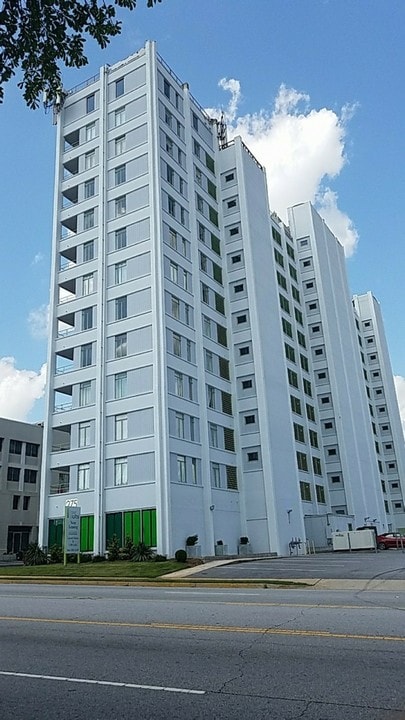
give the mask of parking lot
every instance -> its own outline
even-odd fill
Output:
[[[340,579],[373,579],[378,577],[382,579],[405,580],[405,554],[399,550],[392,549],[378,552],[360,551],[348,553],[338,552],[322,553],[306,556],[294,556],[287,558],[267,558],[248,561],[238,562],[204,570],[198,573],[199,577],[205,577],[221,579],[284,579],[303,578]]]

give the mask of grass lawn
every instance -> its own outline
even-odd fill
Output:
[[[66,567],[62,564],[55,564],[40,566],[22,566],[0,567],[0,576],[15,577],[29,576],[34,577],[54,577],[63,578],[74,577],[85,578],[144,579],[155,578],[161,575],[184,569],[188,565],[172,560],[161,562],[136,562],[125,561],[107,562],[109,561],[95,563],[89,562],[79,564],[69,563]]]

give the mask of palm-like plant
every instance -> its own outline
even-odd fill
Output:
[[[45,565],[48,563],[48,559],[47,555],[37,542],[31,542],[28,546],[23,556],[23,560],[24,564],[30,566],[41,565]]]
[[[132,559],[135,562],[145,562],[153,560],[154,556],[154,552],[151,547],[142,542],[139,542],[133,546]]]

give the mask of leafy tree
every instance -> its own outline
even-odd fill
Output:
[[[79,68],[89,63],[84,51],[86,35],[92,38],[104,49],[112,37],[120,34],[122,22],[116,19],[116,8],[120,7],[135,10],[137,0],[114,0],[114,4],[101,0],[3,0],[0,12],[0,104],[4,97],[4,86],[21,66],[23,78],[18,85],[28,106],[33,109],[38,107],[42,93],[46,94],[47,102],[52,103],[56,101],[62,86],[60,65]],[[162,0],[146,0],[147,7],[151,7]]]

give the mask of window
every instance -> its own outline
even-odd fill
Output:
[[[114,395],[115,399],[120,399],[126,396],[127,392],[127,372],[121,372],[114,375]]]
[[[95,223],[95,217],[94,208],[89,210],[88,210],[83,213],[83,227],[84,231],[88,230],[94,227]]]
[[[117,167],[116,166],[114,173],[115,181],[115,185],[119,185],[125,182],[126,182],[126,167],[125,165],[121,165]]]
[[[227,202],[227,208],[230,209],[231,209],[237,206],[237,202],[236,199],[232,199],[228,201]]]
[[[175,385],[174,389],[175,393],[178,397],[183,397],[184,393],[183,378],[183,374],[179,372],[175,372],[174,375],[174,379]]]
[[[247,454],[247,458],[248,462],[253,462],[258,461],[259,457],[259,455],[257,451],[252,451],[254,452],[248,452]]]
[[[83,276],[82,283],[82,292],[83,296],[93,293],[94,289],[94,276],[93,272]]]
[[[127,245],[127,228],[125,227],[119,229],[115,231],[115,249],[118,250],[126,247]]]
[[[322,475],[321,462],[319,458],[317,457],[312,457],[312,462],[314,474],[320,476]]]
[[[7,481],[10,482],[19,482],[20,472],[20,468],[13,467],[9,466],[7,470]]]
[[[94,111],[95,109],[95,96],[96,95],[92,94],[86,97],[86,112],[87,114]]]
[[[95,195],[95,179],[93,178],[88,180],[84,183],[84,198],[87,199]]]
[[[298,377],[297,373],[288,368],[287,373],[288,371],[288,380],[290,385],[296,388],[298,388]]]
[[[86,367],[91,366],[92,362],[92,345],[90,342],[89,344],[83,345],[81,347],[81,364],[80,362],[81,367]]]
[[[319,447],[318,441],[318,437],[317,432],[311,429],[309,430],[310,442],[310,443],[312,447],[317,448]]]
[[[213,372],[213,355],[211,351],[205,350],[205,369],[209,372]]]
[[[223,412],[229,415],[232,415],[232,398],[231,394],[223,391],[221,391],[221,395],[222,411]]]
[[[176,209],[175,211],[176,205],[175,200],[170,196],[168,196],[168,213],[173,217],[175,217],[176,213]]]
[[[274,250],[274,256],[277,263],[278,264],[282,267],[284,268],[284,261],[283,256],[275,247]]]
[[[83,262],[87,262],[93,260],[94,258],[94,241],[92,240],[83,244]]]
[[[297,336],[298,342],[301,347],[306,348],[306,340],[304,334],[297,330]]]
[[[242,356],[246,356],[250,354],[250,349],[247,345],[246,347],[243,347],[239,348],[239,355]]]
[[[294,423],[293,425],[294,433],[294,437],[297,442],[301,442],[304,443],[305,441],[305,435],[304,428],[301,424]]]
[[[221,486],[220,471],[220,467],[218,463],[212,463],[211,467],[212,473],[212,486],[215,488],[220,488]]]
[[[296,413],[294,414],[302,415],[301,404],[301,403],[300,399],[292,395],[290,397],[290,401],[292,412]]]
[[[178,265],[170,260],[169,270],[170,276],[170,280],[176,284],[178,284],[179,275],[178,270]]]
[[[121,261],[123,262],[116,263],[114,268],[115,284],[121,284],[127,281],[127,265],[126,261]]]
[[[115,127],[117,127],[125,123],[125,107],[122,107],[115,110],[114,117],[114,121]]]
[[[312,391],[311,384],[308,380],[304,378],[303,381],[303,385],[304,393],[309,396],[311,397],[312,395]]]
[[[177,478],[178,482],[185,483],[187,482],[186,473],[186,460],[185,456],[179,455],[177,457]]]
[[[170,99],[170,83],[164,77],[163,84],[163,91],[165,96]]]
[[[82,331],[88,330],[92,328],[93,326],[93,309],[94,308],[90,307],[82,310],[81,315],[81,327]]]
[[[244,390],[252,388],[253,386],[252,380],[248,379],[250,380],[246,380],[242,381],[242,389],[244,389]]]
[[[84,157],[84,161],[85,169],[86,170],[90,169],[94,167],[96,163],[96,156],[95,149],[91,151],[86,153]]]
[[[291,289],[293,298],[299,303],[300,303],[300,294],[297,288],[293,285],[291,285]]]
[[[306,501],[311,501],[311,488],[310,484],[306,482],[300,481],[300,490],[301,500]]]
[[[25,469],[24,470],[24,483],[35,484],[36,484],[37,478],[37,470],[27,468]]]
[[[115,358],[119,358],[127,356],[127,333],[123,333],[115,336],[114,341],[115,339]]]
[[[211,338],[212,336],[212,323],[211,319],[206,316],[203,316],[202,320],[203,326],[203,333],[206,337]]]
[[[215,388],[211,386],[207,386],[208,403],[208,407],[212,409],[215,409],[216,405],[216,393]]]
[[[30,501],[31,500],[30,496],[24,496],[23,499],[23,510],[25,510],[25,511],[29,509]]]
[[[81,447],[86,447],[90,446],[90,433],[91,427],[90,422],[83,422],[79,423],[78,434],[78,445],[81,449]]]
[[[226,328],[219,324],[217,324],[217,342],[222,345],[222,346],[227,347],[227,332]]]
[[[235,451],[234,430],[230,428],[225,427],[223,428],[224,438],[224,449],[233,452]]]
[[[272,226],[272,236],[276,243],[277,242],[280,246],[282,245],[281,236],[279,232]]]
[[[89,463],[87,463],[78,465],[78,479],[77,490],[85,490],[89,489],[90,485],[90,467]]]
[[[124,215],[126,212],[126,196],[121,196],[115,200],[115,216],[118,217]]]
[[[232,256],[231,255],[231,260],[232,264],[236,264],[241,262],[241,254],[237,254]]]
[[[115,140],[115,154],[116,156],[120,155],[124,153],[126,149],[126,137],[127,136],[123,135],[118,137]]]
[[[81,407],[89,405],[91,401],[91,381],[80,382],[79,389],[79,406]]]
[[[300,362],[302,369],[306,371],[307,372],[309,372],[309,367],[308,360],[306,356],[302,354],[300,354]]]
[[[125,89],[124,86],[124,78],[121,78],[115,81],[115,96],[116,98],[121,97],[124,93]]]
[[[316,498],[318,503],[326,504],[325,496],[325,492],[324,487],[320,485],[316,485],[315,487],[316,491]]]
[[[286,243],[286,248],[288,256],[294,260],[295,259],[295,255],[293,247],[288,244],[290,243]]]
[[[180,319],[180,301],[177,297],[173,296],[171,296],[171,315],[176,319]]]
[[[88,124],[85,129],[85,134],[86,142],[90,141],[96,137],[96,123],[94,122],[95,123]]]
[[[308,468],[307,455],[304,453],[297,451],[296,456],[298,469],[304,471],[308,471]]]
[[[230,228],[229,233],[229,234],[231,237],[239,234],[240,229],[239,226],[235,226],[237,227]]]
[[[13,495],[12,508],[13,510],[17,510],[19,508],[20,496],[18,495]]]
[[[256,420],[255,416],[253,413],[252,415],[248,415],[244,416],[244,420],[246,425],[253,424],[255,424]]]
[[[280,306],[283,310],[289,314],[290,314],[290,309],[289,302],[286,297],[281,294],[279,294],[279,298]]]
[[[236,321],[238,325],[243,324],[247,322],[247,315],[245,314],[243,314],[236,317]]]
[[[176,436],[179,438],[184,439],[185,435],[184,413],[176,412],[175,415],[175,428]]]
[[[287,282],[284,276],[278,271],[277,272],[277,280],[279,285],[285,290],[287,290]]]
[[[115,440],[118,441],[124,440],[128,438],[128,419],[126,413],[121,415],[116,415],[114,423],[115,429]]]
[[[297,282],[298,280],[297,272],[295,268],[290,264],[289,265],[289,272],[291,277]]]
[[[233,180],[234,178],[234,174],[233,172],[226,175],[225,176],[225,182],[229,182]]]
[[[309,404],[306,404],[306,410],[307,418],[312,421],[315,422],[315,411],[313,406]]]
[[[115,301],[115,319],[116,321],[127,318],[127,296],[121,296],[123,297],[116,298]]]
[[[218,448],[218,427],[217,425],[213,423],[209,423],[209,442],[211,447]]]
[[[33,443],[27,442],[26,444],[25,453],[26,457],[38,457],[39,451],[39,445],[35,443]]]
[[[285,318],[282,318],[282,324],[283,332],[288,336],[292,338],[293,337],[292,326]]]
[[[226,359],[219,356],[219,376],[223,378],[229,380],[230,378],[229,361]]]
[[[237,468],[234,466],[228,466],[227,464],[226,468],[227,488],[227,489],[232,490],[237,490],[238,488],[237,477]]]
[[[128,481],[127,472],[127,465],[128,463],[127,458],[116,458],[114,461],[114,485],[117,486],[126,485]]]
[[[9,448],[9,452],[12,454],[16,454],[21,455],[22,451],[22,442],[18,440],[10,439]]]
[[[303,325],[303,317],[302,313],[298,308],[294,307],[294,313],[296,321],[301,325]]]

